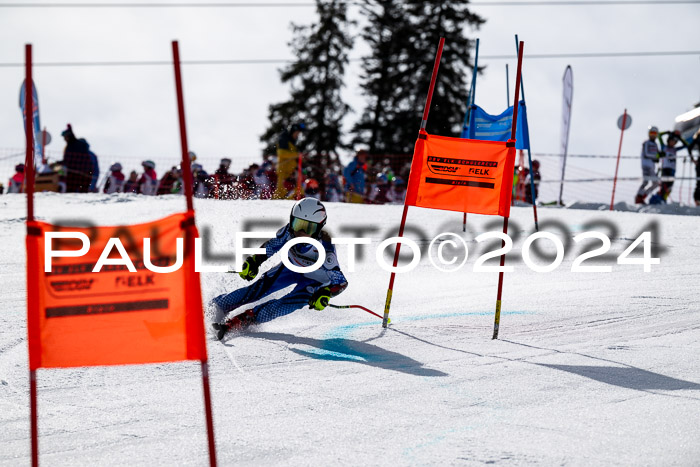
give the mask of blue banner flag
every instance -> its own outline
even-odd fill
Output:
[[[43,151],[39,111],[38,96],[36,88],[32,82],[33,115],[34,143],[34,156],[35,166],[37,169],[43,166]],[[25,88],[26,82],[23,80],[20,91],[19,104],[22,112],[24,128],[26,132],[25,95]]]
[[[469,125],[462,130],[461,138],[492,141],[506,141],[510,138],[513,115],[513,106],[508,107],[504,112],[499,115],[491,115],[487,113],[479,106],[472,105],[469,120]],[[519,101],[518,124],[516,130],[516,149],[530,149],[529,132],[527,121],[526,106],[524,101]]]

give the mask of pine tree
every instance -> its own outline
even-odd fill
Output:
[[[363,58],[363,88],[368,98],[368,104],[354,129],[356,141],[367,145],[372,154],[411,154],[419,127],[439,39],[445,36],[445,43],[427,129],[429,133],[451,136],[458,136],[461,129],[468,91],[467,80],[468,69],[473,69],[471,57],[474,43],[465,36],[465,29],[469,26],[477,29],[485,20],[469,11],[466,2],[365,0],[362,11],[369,20],[362,37],[371,45],[371,56]]]
[[[341,98],[340,92],[344,84],[344,73],[348,60],[348,52],[352,47],[353,43],[348,30],[353,23],[347,19],[347,4],[340,0],[316,0],[318,22],[308,26],[292,25],[293,39],[289,44],[297,60],[280,71],[281,82],[289,84],[291,88],[289,100],[269,106],[269,127],[260,139],[267,144],[269,148],[274,148],[280,133],[294,122],[304,122],[307,128],[303,142],[305,152],[326,154],[336,153],[339,148],[346,147],[342,141],[341,128],[343,118],[350,112],[350,108]]]
[[[406,73],[408,68],[407,63],[410,59],[410,45],[403,39],[410,35],[410,22],[401,1],[393,0],[364,0],[361,11],[367,17],[368,23],[361,34],[371,51],[371,55],[363,58],[362,88],[369,102],[353,129],[355,136],[353,142],[365,145],[370,154],[402,154],[406,152],[403,132],[397,132],[395,128],[404,126],[407,121],[412,121],[413,109],[401,108],[401,104],[410,96],[410,78]]]

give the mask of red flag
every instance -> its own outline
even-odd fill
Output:
[[[511,200],[515,154],[515,141],[503,142],[472,140],[431,135],[422,130],[416,143],[411,168],[406,198],[406,205],[479,214],[509,216]]]
[[[192,212],[173,215],[154,222],[130,226],[85,228],[56,226],[44,222],[29,221],[27,238],[29,359],[31,371],[40,368],[151,363],[186,360],[207,360],[204,336],[202,304],[199,274],[194,271],[193,243],[197,234]],[[78,257],[53,257],[50,272],[45,272],[46,232],[60,232],[84,233],[90,239],[90,247],[85,255]],[[120,255],[118,248],[111,248],[108,260],[129,261],[130,265],[105,264],[99,272],[92,272],[111,238],[119,238],[127,256]],[[62,251],[80,249],[80,240],[53,239],[52,249]],[[159,273],[147,269],[145,261],[154,266],[163,267],[174,265],[179,255],[182,266],[175,272]],[[143,238],[151,238],[150,255],[146,259],[143,249]],[[182,250],[177,255],[177,238],[182,238]]]

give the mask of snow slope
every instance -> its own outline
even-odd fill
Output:
[[[397,276],[392,303],[392,324],[384,331],[380,320],[360,310],[299,311],[222,342],[208,341],[218,458],[221,465],[531,465],[698,465],[700,454],[700,286],[700,217],[540,208],[541,227],[571,244],[561,265],[553,273],[534,273],[519,259],[524,238],[533,231],[531,208],[513,208],[510,226],[516,244],[506,263],[516,269],[505,275],[500,340],[491,340],[498,273],[473,273],[474,260],[486,249],[473,238],[482,232],[502,230],[502,220],[469,214],[467,234],[461,234],[461,214],[409,208],[409,225],[424,232],[408,231],[424,247],[438,233],[450,229],[466,239],[470,249],[469,259],[461,272],[440,272],[424,257],[415,271]],[[208,461],[199,364],[188,362],[176,364],[38,371],[41,461],[47,465],[206,465]],[[0,299],[4,305],[0,327],[0,465],[28,465],[30,452],[25,304],[24,199],[17,195],[0,196]],[[350,288],[334,301],[339,304],[361,304],[381,314],[389,278],[373,259],[377,244],[399,225],[402,207],[328,204],[330,230],[337,236],[353,236],[340,228],[364,227],[372,242],[353,272],[347,272]],[[37,217],[51,221],[81,219],[104,225],[148,221],[184,208],[182,197],[158,197],[40,194],[36,201]],[[283,225],[292,203],[197,200],[197,225],[211,228],[213,252],[233,253],[234,233],[253,220]],[[569,270],[577,253],[599,247],[600,242],[588,241],[585,249],[569,240],[583,230],[600,230],[612,236],[611,256],[598,264],[612,265],[612,273],[574,273]],[[662,260],[645,274],[640,266],[615,264],[615,259],[643,230],[653,230],[654,251]],[[233,274],[204,273],[201,278],[205,300],[244,284]],[[348,270],[347,248],[339,247],[340,264]]]

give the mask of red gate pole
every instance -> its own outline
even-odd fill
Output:
[[[183,89],[180,68],[179,46],[177,41],[173,41],[172,46],[178,108],[182,151],[182,168],[184,180],[187,205],[188,212],[192,213],[194,221],[193,193],[193,185],[186,131],[184,107]],[[211,467],[217,466],[213,419],[209,379],[208,362],[206,358],[200,361],[201,367],[203,389],[208,441],[209,458]],[[193,247],[194,237],[188,234],[187,243]],[[193,252],[194,248],[190,248],[189,251]],[[190,229],[186,230],[189,234]]]
[[[426,126],[438,71],[445,40],[444,38],[440,38],[439,44],[433,68],[429,90],[425,105],[419,133],[425,131]],[[387,328],[389,319],[389,313],[392,296],[395,277],[396,272],[391,272],[390,281],[387,293],[382,324],[383,328]],[[404,197],[404,207],[398,237],[402,237],[404,230],[408,207]],[[399,256],[401,243],[397,243],[393,263],[393,268],[397,267]]]
[[[515,92],[515,96],[511,134],[511,140],[515,141],[516,136],[517,120],[519,93],[521,81],[521,69],[524,46],[524,42],[520,41],[519,45]],[[495,315],[494,330],[492,339],[497,339],[499,330],[501,309],[502,292],[503,286],[504,273],[502,269],[499,273],[496,307]],[[507,236],[508,224],[509,218],[504,216],[503,233]],[[500,267],[503,268],[505,264],[505,254],[502,254],[500,258]],[[502,248],[505,247],[505,241],[502,241]]]
[[[625,109],[623,116],[621,134],[618,151],[616,166],[612,194],[610,207],[610,211],[614,210],[613,209],[614,199],[615,195],[619,164],[621,152],[622,142],[627,120],[627,109]]]
[[[194,211],[193,202],[193,188],[191,168],[189,158],[185,119],[183,91],[180,67],[179,46],[177,41],[172,41],[172,46],[176,87],[177,101],[179,118],[180,134],[182,153],[182,159],[181,166],[184,180],[183,180],[188,211]]]
[[[33,102],[32,57],[32,44],[25,44],[25,126],[26,146],[25,167],[26,173],[25,184],[25,188],[27,196],[27,222],[34,221],[34,180],[35,178],[34,155]],[[36,370],[30,368],[29,376],[30,388],[30,415],[31,437],[31,461],[33,467],[38,467],[38,416]],[[29,266],[26,272],[29,273]]]

